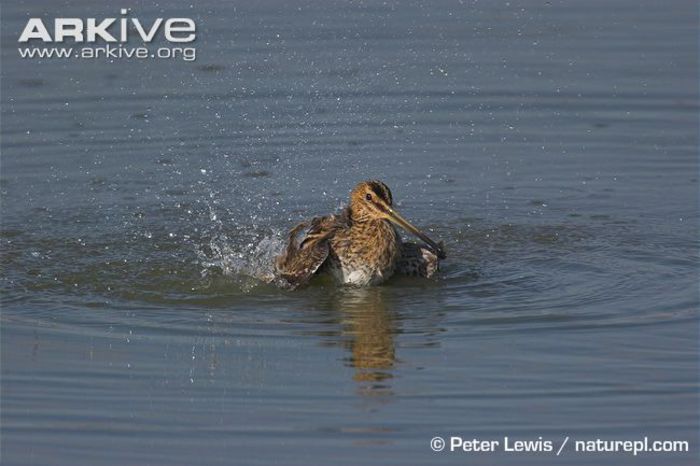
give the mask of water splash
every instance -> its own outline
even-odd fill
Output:
[[[254,288],[262,284],[267,284],[275,281],[274,265],[274,258],[281,253],[284,243],[279,232],[273,231],[241,242],[241,237],[234,239],[229,235],[224,233],[217,234],[201,246],[196,247],[197,256],[202,269],[201,273],[203,280],[211,279],[221,274],[237,283],[244,292],[249,292]]]

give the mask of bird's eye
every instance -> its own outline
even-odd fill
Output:
[[[368,193],[367,193],[365,197],[367,201],[371,201],[372,199],[372,195]]]

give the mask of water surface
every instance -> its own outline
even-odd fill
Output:
[[[406,3],[278,2],[133,4],[131,13],[141,18],[188,16],[198,21],[197,60],[114,61],[20,60],[15,42],[28,16],[57,15],[53,2],[15,2],[2,8],[2,229],[2,462],[15,465],[363,464],[660,464],[693,464],[698,458],[698,10],[694,2],[617,2],[410,2]],[[386,181],[405,216],[445,242],[449,256],[437,280],[396,279],[372,289],[342,289],[322,280],[297,293],[280,290],[253,278],[266,271],[286,229],[302,219],[338,209],[355,183],[368,177]],[[433,453],[428,442],[435,435],[485,438],[611,439],[689,440],[691,452],[665,455],[591,454],[534,455]],[[109,17],[119,12],[106,3],[72,2],[61,7],[61,15]]]

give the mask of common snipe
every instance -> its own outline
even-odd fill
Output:
[[[366,181],[358,184],[351,192],[349,205],[338,214],[316,217],[310,221],[301,223],[290,231],[285,251],[276,259],[277,274],[289,287],[294,288],[305,284],[317,273],[330,272],[339,283],[360,286],[375,285],[383,282],[395,273],[426,277],[431,277],[438,270],[439,260],[446,257],[442,244],[436,243],[405,219],[394,209],[391,190],[381,181]],[[396,229],[395,224],[421,239],[426,244],[419,244],[403,242]]]

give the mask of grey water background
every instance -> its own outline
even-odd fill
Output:
[[[146,3],[15,1],[2,4],[1,313],[1,461],[7,465],[378,464],[696,464],[698,455],[698,11],[695,1],[439,2],[176,2]],[[323,281],[296,292],[282,291],[253,278],[267,269],[285,231],[301,219],[340,208],[354,183],[378,177],[390,186],[403,214],[446,244],[448,257],[437,280],[396,279],[372,289],[341,289]],[[117,17],[123,5],[144,22],[159,17],[189,16],[197,22],[197,60],[21,60],[16,39],[29,16]],[[575,453],[571,444],[560,454],[432,453],[428,442],[435,435],[490,439],[565,439],[689,440],[691,452],[641,455]]]

